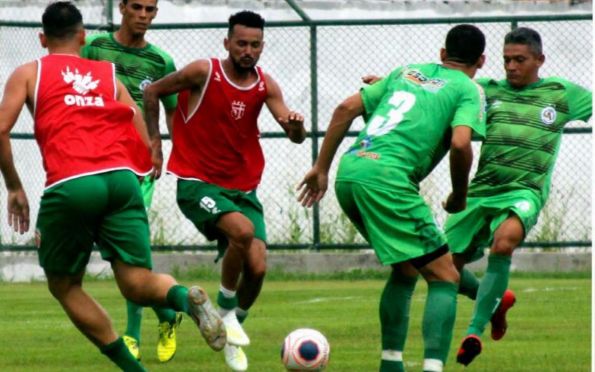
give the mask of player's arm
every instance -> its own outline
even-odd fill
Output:
[[[473,158],[473,154],[471,145],[472,131],[471,127],[464,125],[454,127],[451,140],[450,151],[450,171],[452,187],[452,192],[449,196],[444,204],[444,209],[450,213],[455,213],[466,209],[466,199],[468,186],[469,176]]]
[[[17,232],[22,234],[28,230],[29,226],[29,208],[27,198],[14,164],[10,141],[10,132],[14,126],[22,109],[28,98],[28,86],[33,83],[29,82],[29,79],[35,79],[36,73],[36,63],[34,62],[18,67],[9,78],[6,84],[4,94],[0,106],[0,170],[2,173],[8,193],[7,205],[8,209],[8,223]]]
[[[152,146],[157,147],[161,150],[161,140],[159,130],[159,101],[160,97],[170,95],[181,91],[187,89],[195,90],[202,89],[206,81],[210,68],[210,64],[208,60],[199,60],[189,64],[180,70],[171,73],[147,86],[144,90],[143,95],[145,120]]]
[[[149,137],[147,131],[146,126],[143,119],[142,114],[140,109],[130,95],[127,89],[124,84],[117,80],[117,99],[118,101],[131,107],[134,109],[134,114],[133,121],[134,125],[145,145],[149,148],[150,144]]]
[[[267,89],[267,97],[265,102],[270,112],[283,129],[291,141],[295,143],[302,143],[307,135],[304,127],[304,118],[302,114],[290,110],[287,106],[284,101],[282,92],[279,86],[273,78],[267,74],[265,74]]]
[[[168,130],[168,134],[169,132],[170,136],[173,136],[173,120],[176,108],[165,108],[165,111],[166,123]]]
[[[360,92],[344,100],[334,111],[328,128],[323,141],[320,152],[316,161],[312,168],[306,175],[299,185],[297,190],[301,190],[298,200],[304,206],[309,207],[320,200],[324,195],[328,186],[328,173],[333,159],[338,148],[350,127],[354,119],[364,113],[364,104]]]

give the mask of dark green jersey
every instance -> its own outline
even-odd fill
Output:
[[[546,78],[521,89],[513,89],[505,80],[499,81],[483,79],[477,82],[484,87],[487,98],[487,136],[482,148],[477,172],[470,185],[469,195],[474,197],[489,196],[519,189],[533,190],[541,199],[543,203],[547,200],[551,178],[562,136],[563,127],[572,120],[588,120],[592,112],[592,93],[584,88],[560,78]]]
[[[141,110],[143,109],[143,89],[149,84],[176,70],[173,60],[170,55],[154,45],[149,43],[143,48],[132,48],[126,47],[118,43],[114,38],[112,33],[102,33],[88,36],[86,40],[86,45],[82,48],[81,56],[89,59],[110,61],[115,64],[117,77],[126,87],[134,100]],[[161,98],[165,109],[175,109],[177,102],[176,94]]]
[[[361,94],[365,109],[366,126],[360,133],[355,143],[342,157],[336,180],[350,181],[394,188],[405,188],[417,191],[420,183],[442,159],[448,150],[453,127],[461,125],[469,126],[480,136],[485,135],[485,101],[481,87],[462,72],[432,63],[405,66],[394,70],[389,76],[377,83],[362,89]]]

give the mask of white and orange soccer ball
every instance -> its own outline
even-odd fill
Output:
[[[320,371],[324,370],[328,363],[330,354],[330,346],[325,336],[317,330],[306,328],[301,328],[293,331],[286,337],[282,346],[281,353],[282,362],[288,371]]]

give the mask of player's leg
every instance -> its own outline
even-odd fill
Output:
[[[122,339],[118,337],[106,312],[97,302],[82,289],[82,280],[84,271],[74,276],[54,274],[46,272],[50,292],[60,303],[64,310],[75,326],[109,358],[121,369],[127,371],[141,371],[145,370],[131,353],[127,349]]]
[[[424,363],[423,370],[430,372],[441,372],[445,364],[452,339],[452,334],[456,313],[456,298],[458,290],[459,274],[452,260],[452,256],[448,251],[448,247],[444,245],[433,252],[412,260],[412,264],[416,267],[428,283],[428,292],[424,309],[423,322],[424,354]]]
[[[382,353],[381,359],[380,372],[400,372],[404,371],[403,358],[402,354],[404,349],[408,331],[411,301],[417,280],[418,274],[417,270],[408,262],[391,265],[393,268],[382,293],[380,303],[379,309],[381,329]]]
[[[125,298],[142,306],[152,305],[171,308],[176,311],[184,311],[198,322],[203,336],[214,350],[222,350],[225,339],[225,332],[219,316],[211,305],[205,292],[197,288],[188,289],[178,285],[170,275],[151,273],[152,262],[149,241],[149,230],[147,217],[135,176],[129,172],[112,172],[106,176],[109,189],[109,203],[97,231],[97,243],[103,258],[110,261],[120,289]]]
[[[36,232],[38,246],[39,260],[46,274],[49,290],[60,303],[71,320],[83,334],[117,365],[123,370],[138,371],[144,370],[140,364],[129,352],[122,339],[117,336],[107,314],[99,304],[82,289],[82,280],[93,244],[95,228],[109,198],[104,177],[99,174],[70,180],[45,191],[42,198],[37,221]]]
[[[173,358],[176,352],[177,346],[177,330],[183,317],[171,309],[159,307],[152,307],[158,319],[158,333],[157,354],[159,362],[167,362]],[[131,341],[137,340],[140,345],[140,333],[142,314],[142,307],[127,301],[127,328],[126,335],[134,337]],[[155,187],[155,180],[149,176],[145,176],[140,183],[140,187],[143,203],[149,216]]]
[[[257,247],[254,243],[254,224],[246,216],[239,212],[231,212],[225,214],[220,217],[216,225],[217,227],[225,237],[228,243],[222,262],[221,269],[222,276],[220,288],[217,299],[220,309],[222,317],[225,323],[228,336],[228,343],[237,346],[247,346],[250,341],[237,319],[235,311],[238,306],[238,298],[237,293],[239,280],[245,265],[251,249],[253,245]]]

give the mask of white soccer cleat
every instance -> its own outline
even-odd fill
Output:
[[[225,360],[226,364],[234,371],[240,372],[248,370],[248,362],[247,357],[245,353],[241,347],[228,344],[226,344],[224,348],[224,352]]]
[[[226,343],[226,328],[219,314],[210,301],[206,292],[200,287],[194,286],[189,288],[188,299],[189,308],[191,316],[197,325],[203,337],[211,348],[216,351],[221,351],[224,347]]]
[[[238,346],[248,346],[250,343],[249,337],[247,335],[244,331],[236,316],[235,311],[230,311],[222,317],[223,323],[224,323],[227,335],[227,343],[231,345]]]

